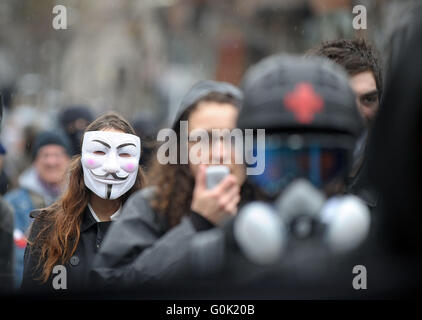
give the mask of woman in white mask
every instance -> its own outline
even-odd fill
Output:
[[[91,263],[103,240],[110,224],[118,218],[123,204],[130,195],[141,188],[144,182],[143,173],[139,166],[140,150],[140,140],[131,126],[126,120],[114,113],[107,113],[91,123],[85,131],[82,142],[82,154],[75,156],[70,166],[68,188],[61,198],[49,207],[30,213],[35,219],[31,228],[28,245],[25,252],[24,275],[22,288],[30,290],[48,289],[54,291],[65,289],[83,289]]]

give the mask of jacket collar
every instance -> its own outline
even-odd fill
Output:
[[[83,232],[90,228],[93,225],[97,223],[96,221],[89,210],[88,206],[86,206],[84,211],[82,221],[81,228],[81,232]]]

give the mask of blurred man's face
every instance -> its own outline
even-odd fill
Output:
[[[45,182],[51,184],[56,184],[60,183],[64,180],[65,176],[70,160],[69,156],[67,155],[66,150],[62,146],[56,145],[44,145],[38,152],[34,164],[40,178]]]
[[[350,82],[351,86],[355,93],[357,97],[357,103],[358,109],[365,122],[368,127],[372,122],[379,108],[378,91],[373,73],[370,71],[364,71],[366,72],[359,73],[351,77]]]
[[[238,180],[239,185],[242,185],[245,179],[245,166],[242,164],[235,164],[235,148],[232,144],[229,149],[223,142],[223,139],[212,145],[212,129],[219,129],[221,130],[226,129],[232,130],[236,128],[236,123],[238,115],[238,109],[234,106],[230,104],[224,104],[212,102],[201,102],[197,107],[190,115],[188,119],[189,133],[197,129],[202,129],[207,131],[209,135],[209,164],[216,163],[228,166],[232,174],[234,174]],[[195,176],[199,166],[190,163],[190,168],[193,175]],[[225,157],[231,159],[231,164],[222,163]],[[189,152],[190,154],[190,149],[194,143],[189,143]],[[231,153],[228,156],[227,152]]]

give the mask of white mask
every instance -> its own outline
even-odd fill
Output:
[[[138,171],[140,154],[140,141],[139,137],[131,134],[117,132],[103,131],[89,131],[84,134],[82,148],[82,156],[81,161],[84,174],[84,181],[87,188],[103,199],[117,199],[128,191],[134,184],[136,180]]]

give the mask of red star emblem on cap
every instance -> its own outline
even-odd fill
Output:
[[[286,108],[294,113],[297,121],[301,123],[308,124],[312,122],[314,118],[315,113],[323,111],[324,102],[321,96],[316,93],[312,85],[308,83],[300,83],[295,86],[295,90],[285,95],[284,100],[284,104]]]

